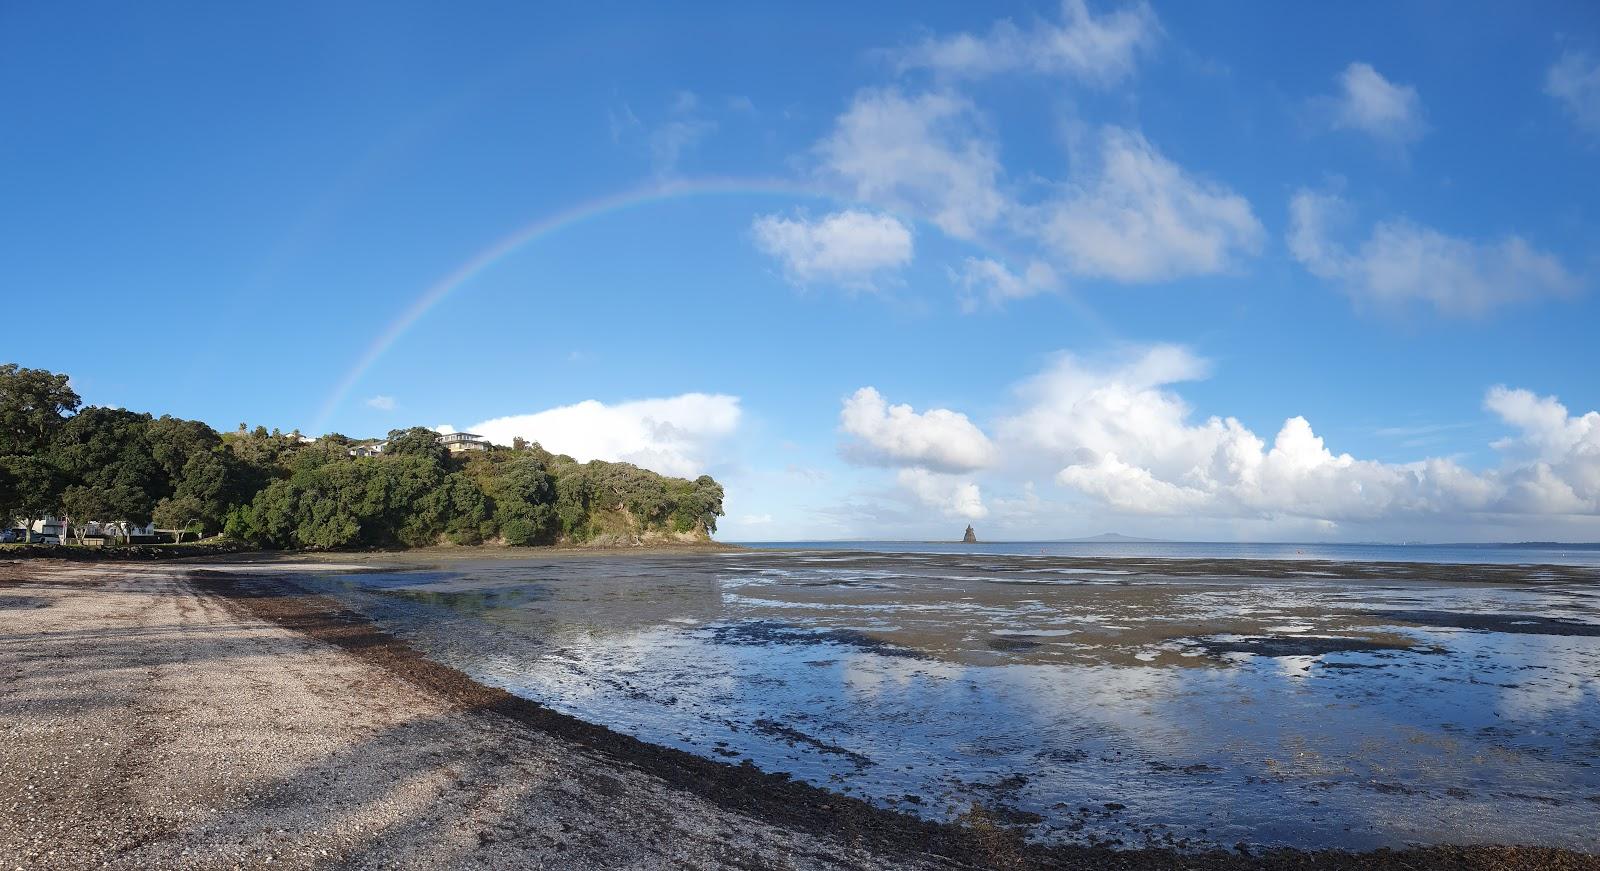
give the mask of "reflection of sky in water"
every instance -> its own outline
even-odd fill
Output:
[[[1594,822],[1600,811],[1600,637],[1473,630],[1395,621],[1383,612],[1534,614],[1600,624],[1591,591],[1559,586],[1392,584],[1298,577],[1281,581],[1128,577],[1107,586],[1113,572],[1052,572],[1047,566],[944,564],[942,558],[860,560],[759,555],[462,563],[449,572],[324,576],[317,582],[453,665],[553,707],[650,740],[734,761],[743,759],[890,805],[942,817],[976,802],[1039,814],[1038,837],[1232,845],[1236,842],[1362,847],[1419,842],[1502,841],[1600,849]],[[1301,655],[1205,654],[1195,639],[1261,636],[1390,639],[1394,648]]]

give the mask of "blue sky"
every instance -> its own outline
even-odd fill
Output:
[[[1592,4],[1415,3],[1365,6],[1066,3],[814,7],[482,4],[275,4],[270,7],[8,5],[1,7],[0,284],[14,303],[0,358],[71,373],[86,401],[206,419],[369,436],[416,423],[531,437],[581,457],[626,458],[673,474],[712,472],[729,487],[724,538],[949,537],[972,521],[987,538],[1066,537],[1109,530],[1187,538],[1443,540],[1600,537],[1599,225],[1592,210],[1600,183],[1600,15]]]

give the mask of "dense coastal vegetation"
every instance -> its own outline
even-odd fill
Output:
[[[126,521],[207,535],[221,534],[267,548],[417,547],[444,543],[530,545],[569,543],[624,544],[647,540],[691,540],[708,538],[722,512],[723,488],[707,475],[691,481],[662,476],[626,463],[578,461],[527,442],[463,454],[449,454],[431,430],[419,427],[392,431],[381,456],[351,457],[355,440],[336,433],[313,439],[258,427],[220,433],[203,422],[95,406],[83,408],[66,375],[9,364],[0,366],[0,516],[30,519],[51,515],[74,521]]]

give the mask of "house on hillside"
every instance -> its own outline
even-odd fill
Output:
[[[452,453],[458,453],[472,451],[484,451],[488,449],[489,443],[483,436],[466,432],[454,432],[440,435],[438,439],[439,443]]]
[[[368,457],[381,456],[388,442],[378,442],[373,444],[363,445],[358,445],[350,448],[348,452],[351,457]]]
[[[454,432],[439,435],[436,440],[451,453],[459,453],[473,451],[486,451],[489,447],[489,442],[482,436],[476,434],[463,432]],[[387,441],[353,446],[347,451],[351,457],[372,457],[384,455],[387,445]]]

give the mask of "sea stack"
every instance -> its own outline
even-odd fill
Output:
[[[962,541],[964,543],[977,543],[977,539],[973,527],[969,524],[966,528]]]

